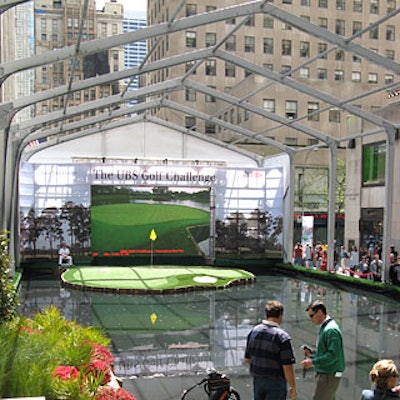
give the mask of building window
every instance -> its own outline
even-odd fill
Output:
[[[264,54],[273,54],[273,49],[274,43],[273,38],[264,38],[263,41],[263,50]]]
[[[385,50],[385,54],[386,58],[393,60],[394,60],[395,56],[395,54],[394,50]]]
[[[378,27],[375,27],[369,30],[369,38],[371,39],[375,39],[376,41],[379,37],[379,31]]]
[[[327,51],[327,44],[325,43],[320,43],[322,42],[318,43],[318,52],[319,54],[323,53]],[[325,54],[319,58],[324,59],[328,58],[327,57],[327,54]]]
[[[352,74],[352,81],[355,82],[361,82],[361,72],[357,71],[353,71]]]
[[[335,60],[338,61],[344,61],[345,59],[345,54],[343,50],[337,50],[335,53]]]
[[[185,91],[185,100],[188,101],[192,101],[192,102],[196,101],[196,90],[192,88],[186,88]]]
[[[216,127],[215,123],[207,120],[205,122],[205,133],[208,134],[215,134],[216,132]]]
[[[186,17],[192,16],[197,14],[197,5],[195,4],[187,4],[186,7]]]
[[[358,12],[361,13],[362,11],[362,0],[353,0],[353,10],[354,12]]]
[[[333,108],[329,110],[329,122],[333,122],[340,123],[340,115],[341,117],[340,109],[338,108]]]
[[[339,10],[345,10],[345,0],[336,0],[336,9]]]
[[[255,37],[253,36],[245,36],[244,39],[244,52],[247,53],[254,53],[255,51]]]
[[[321,8],[328,8],[328,0],[318,0],[318,7]]]
[[[387,12],[388,14],[392,12],[396,9],[396,0],[387,0]]]
[[[286,137],[285,140],[285,144],[291,146],[295,146],[299,143],[298,142],[297,138],[293,137]]]
[[[335,33],[342,36],[345,36],[345,21],[340,19],[337,19],[335,23]]]
[[[295,101],[287,100],[285,103],[285,108],[286,118],[292,120],[296,119],[297,117],[297,101]]]
[[[379,14],[379,0],[370,0],[370,13],[373,14]]]
[[[370,83],[374,84],[378,83],[378,77],[377,73],[368,73],[368,83]]]
[[[310,47],[310,42],[306,41],[300,41],[300,57],[309,57]]]
[[[205,75],[210,76],[215,76],[216,74],[216,60],[206,60],[205,65]]]
[[[321,68],[319,68],[317,72],[317,76],[319,80],[326,80],[327,78],[327,69]]]
[[[362,180],[363,186],[376,185],[385,185],[385,173],[386,151],[386,147],[385,143],[375,144],[377,143],[363,146],[362,173]]]
[[[310,75],[309,76],[310,72],[308,67],[301,67],[299,70],[299,76],[300,78],[304,78],[308,79]]]
[[[393,25],[388,25],[386,28],[386,40],[390,41],[394,41],[395,39],[395,26]]]
[[[205,102],[215,103],[216,102],[216,98],[213,95],[209,94],[206,93],[205,96]],[[210,88],[215,90],[217,88],[213,86],[209,86]]]
[[[230,18],[232,19],[228,19],[224,22],[228,25],[236,25],[236,19],[234,18]]]
[[[235,65],[232,63],[226,62],[225,65],[225,76],[228,77],[235,77]]]
[[[217,9],[216,6],[212,6],[208,5],[206,7],[206,12],[216,11],[215,10]]]
[[[313,121],[319,121],[319,113],[317,112],[319,109],[319,103],[317,102],[308,102],[307,110],[308,120]]]
[[[236,51],[236,36],[234,35],[230,35],[225,42],[225,50],[230,51]]]
[[[291,69],[292,69],[290,65],[282,65],[281,68],[281,72],[282,74],[287,76],[291,76]]]
[[[359,56],[353,55],[352,57],[352,61],[355,63],[361,63],[362,60],[361,59]]]
[[[208,47],[215,46],[216,44],[216,33],[206,33],[205,42],[205,46]]]
[[[247,18],[245,22],[245,26],[255,26],[255,17],[256,16],[252,15],[248,17]]]
[[[269,29],[273,29],[274,27],[274,19],[270,15],[264,14],[264,18],[263,27]]]
[[[342,70],[335,70],[334,80],[337,81],[344,81],[344,71]]]
[[[275,113],[275,100],[273,99],[263,99],[263,109],[271,113]]]
[[[385,84],[389,84],[394,82],[394,75],[390,74],[385,74]]]
[[[196,64],[196,62],[194,61],[188,61],[190,62],[186,62],[185,67],[185,71],[186,73],[190,71]],[[196,74],[196,69],[193,69],[191,73],[194,74]]]
[[[310,0],[301,0],[301,3],[300,1],[301,6],[309,7],[310,5]]]
[[[290,56],[291,54],[291,40],[282,40],[282,55]]]
[[[360,21],[353,21],[353,27],[352,32],[354,36],[357,32],[358,32],[362,30],[362,22]]]
[[[191,48],[196,48],[197,46],[197,35],[195,31],[187,31],[186,34],[186,47]]]
[[[196,131],[196,118],[192,116],[185,116],[185,128],[194,131]]]
[[[328,19],[326,18],[321,17],[319,18],[318,19],[318,25],[323,28],[327,29],[328,27]]]
[[[273,71],[273,64],[263,64],[263,68],[264,68],[269,71]]]

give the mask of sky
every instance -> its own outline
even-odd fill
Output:
[[[116,1],[124,6],[124,10],[139,11],[143,11],[145,12],[147,8],[147,0],[118,0]],[[96,8],[100,10],[106,1],[107,0],[96,0]]]

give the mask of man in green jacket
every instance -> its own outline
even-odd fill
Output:
[[[306,310],[311,321],[315,324],[320,326],[317,344],[317,350],[313,355],[307,347],[304,351],[305,357],[308,357],[301,362],[302,368],[314,368],[316,374],[315,379],[316,384],[314,393],[313,400],[334,400],[336,392],[338,388],[342,374],[345,369],[345,362],[342,333],[339,326],[334,319],[327,314],[327,310],[325,304],[318,299],[309,305]]]

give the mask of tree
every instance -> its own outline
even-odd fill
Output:
[[[23,227],[24,225],[24,234],[23,236],[29,244],[29,246],[33,246],[33,253],[36,257],[36,242],[40,235],[43,230],[43,224],[40,218],[36,217],[35,211],[32,207],[24,219]]]

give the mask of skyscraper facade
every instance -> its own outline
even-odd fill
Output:
[[[125,68],[128,69],[136,66],[140,66],[144,60],[146,56],[147,52],[147,44],[146,40],[140,40],[140,41],[129,43],[125,46]],[[126,32],[132,31],[143,28],[147,26],[146,20],[146,16],[145,12],[126,11],[124,14],[123,25],[123,31]],[[125,82],[128,86],[128,90],[138,88],[140,85],[140,78],[137,76],[135,76]]]

